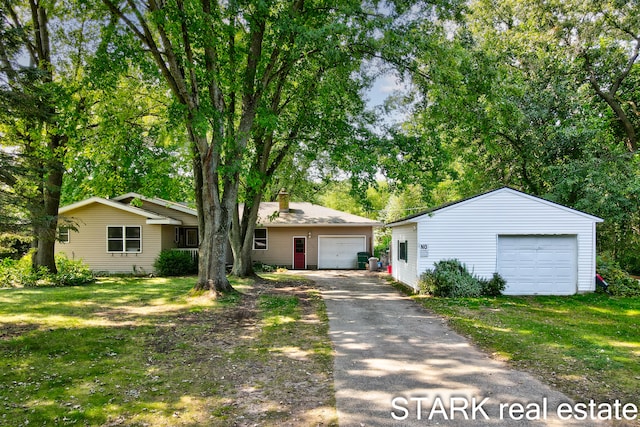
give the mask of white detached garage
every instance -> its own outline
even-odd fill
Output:
[[[395,279],[417,289],[419,276],[428,269],[432,269],[435,262],[447,259],[459,259],[476,275],[489,278],[496,271],[508,282],[504,293],[508,295],[568,295],[595,290],[595,261],[596,223],[604,221],[594,216],[536,197],[508,188],[502,188],[490,192],[414,215],[389,224],[392,229],[392,274]]]

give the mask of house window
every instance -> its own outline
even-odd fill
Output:
[[[408,243],[405,239],[405,241],[398,241],[398,260],[404,260],[406,263],[408,260]]]
[[[179,243],[180,241],[180,227],[175,227],[174,241],[175,243]]]
[[[58,241],[61,243],[69,243],[70,239],[69,233],[70,235],[69,228],[67,227],[60,227],[58,230]]]
[[[267,229],[255,229],[254,232],[254,238],[253,249],[256,250],[266,250],[267,248]]]
[[[141,226],[107,226],[107,252],[130,252],[137,253],[142,252]]]
[[[188,247],[197,247],[198,245],[198,229],[191,228],[185,230],[185,245]]]

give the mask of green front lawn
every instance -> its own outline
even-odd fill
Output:
[[[611,402],[618,399],[622,402],[640,405],[640,298],[615,298],[600,294],[585,294],[567,297],[546,296],[450,299],[418,296],[414,298],[428,308],[445,317],[454,328],[463,334],[471,337],[480,347],[507,361],[517,368],[531,372],[543,380],[578,400],[593,400],[601,402]]]
[[[277,425],[295,420],[330,423],[335,419],[331,371],[331,349],[321,300],[313,290],[297,282],[282,292],[283,283],[235,281],[233,286],[243,293],[216,300],[190,294],[194,278],[110,279],[79,287],[4,289],[0,291],[0,425],[183,426],[203,425],[224,426],[242,423]],[[313,389],[312,401],[301,391]]]

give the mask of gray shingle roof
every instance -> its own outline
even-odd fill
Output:
[[[278,202],[261,202],[257,223],[261,226],[287,226],[304,225],[327,226],[352,226],[356,225],[365,226],[382,226],[380,222],[363,217],[306,202],[289,202],[290,211],[287,213],[279,213],[279,206]]]

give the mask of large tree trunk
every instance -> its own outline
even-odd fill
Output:
[[[198,280],[195,287],[196,290],[209,290],[214,296],[233,291],[233,288],[226,277],[226,265],[229,230],[231,225],[231,213],[237,199],[237,183],[226,188],[222,195],[218,188],[217,172],[210,153],[200,153],[197,147],[203,147],[203,141],[197,141],[198,136],[193,127],[193,123],[188,122],[187,127],[194,146],[194,161],[195,193],[198,211],[200,240],[198,264]]]
[[[226,267],[228,232],[229,227],[225,223],[225,219],[221,212],[216,213],[211,209],[205,209],[205,220],[206,224],[204,232],[204,240],[201,242],[199,252],[199,264],[198,281],[195,287],[196,290],[209,290],[215,295],[234,291],[228,280],[226,274]]]
[[[240,220],[237,207],[235,210],[232,229],[230,235],[230,240],[234,258],[232,274],[238,277],[249,277],[254,275],[252,256],[253,244],[253,237],[259,210],[260,203],[263,193],[261,190],[249,200],[245,202],[242,219]]]
[[[635,153],[638,149],[637,135],[633,124],[621,105],[612,94],[600,91],[596,91],[607,103],[613,111],[621,124],[626,136],[626,147],[631,153]]]
[[[66,142],[66,138],[55,135],[51,137],[49,148],[51,158],[45,164],[43,170],[42,207],[33,207],[33,213],[40,218],[34,218],[34,229],[35,233],[34,240],[35,252],[32,259],[32,266],[36,269],[43,267],[53,274],[57,273],[57,268],[55,262],[55,245],[57,236],[58,216],[64,172],[64,167],[59,151]]]

